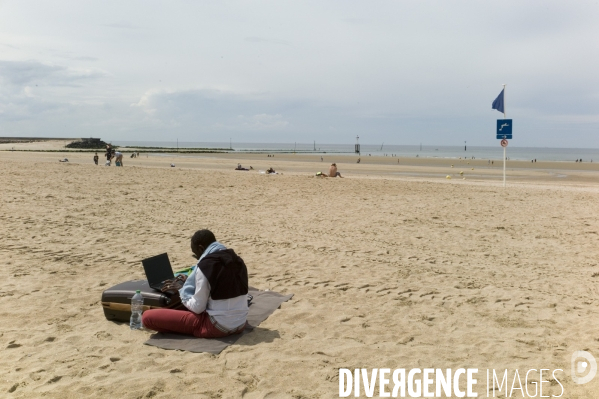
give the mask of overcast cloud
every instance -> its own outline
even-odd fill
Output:
[[[231,1],[209,2],[183,1],[34,1],[0,1],[0,136],[100,137],[106,140],[206,141],[287,142],[352,143],[359,134],[363,143],[459,145],[466,139],[470,145],[497,145],[494,136],[495,120],[503,116],[490,106],[506,82],[506,117],[514,119],[514,144],[520,146],[553,147],[599,147],[599,3],[595,1],[478,1],[331,1]]]

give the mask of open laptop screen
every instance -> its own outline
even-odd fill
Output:
[[[167,253],[164,253],[159,255],[155,256],[142,260],[142,262],[144,269],[148,282],[151,287],[155,288],[156,285],[160,286],[162,281],[170,279],[174,279],[174,275]]]

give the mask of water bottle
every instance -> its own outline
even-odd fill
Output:
[[[132,297],[131,302],[131,310],[130,327],[132,330],[141,329],[142,327],[143,298],[142,294],[141,294],[140,290],[136,290],[136,294]]]

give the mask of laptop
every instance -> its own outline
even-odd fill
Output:
[[[171,280],[175,278],[167,253],[158,255],[142,260],[142,262],[149,286],[154,289],[160,291],[165,284],[165,280]]]

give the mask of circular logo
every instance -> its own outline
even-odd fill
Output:
[[[506,139],[502,139],[501,142],[501,146],[503,147],[507,147],[508,145],[508,141]]]
[[[595,359],[589,352],[583,351],[577,351],[572,354],[571,363],[572,367],[571,370],[571,374],[573,381],[577,384],[583,384],[587,383],[593,379],[597,373],[597,363]]]

